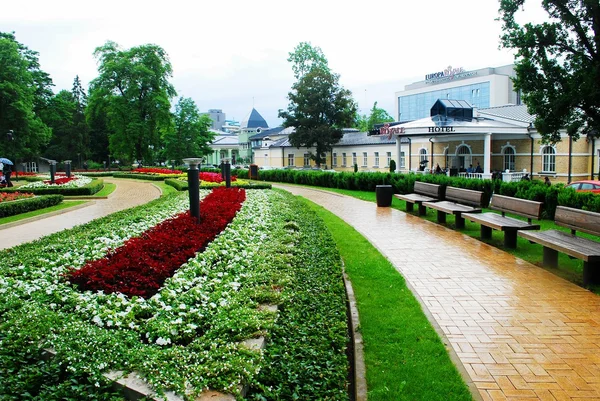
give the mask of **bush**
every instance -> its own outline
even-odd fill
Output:
[[[63,195],[46,195],[44,196],[39,196],[25,199],[21,199],[17,201],[5,202],[0,203],[0,217],[5,217],[12,216],[48,207],[54,206],[61,203],[64,199]]]
[[[65,196],[87,196],[92,195],[100,191],[104,186],[103,180],[99,179],[94,179],[88,184],[82,187],[72,188],[67,188],[58,186],[45,188],[36,188],[26,189],[27,192],[36,194],[37,195],[59,194]],[[24,190],[17,187],[0,189],[0,192],[20,192]]]
[[[164,180],[165,184],[169,185],[173,187],[178,191],[183,191],[188,189],[188,185],[187,181],[183,181],[176,179],[170,178],[168,178]]]
[[[396,169],[396,164],[394,160],[391,160],[390,163],[389,167],[389,171],[392,173],[394,173]]]

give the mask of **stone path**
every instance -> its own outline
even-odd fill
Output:
[[[145,182],[123,179],[118,179],[107,177],[103,180],[108,183],[113,183],[117,185],[116,190],[106,199],[99,199],[94,201],[88,206],[57,215],[46,217],[40,216],[40,219],[5,229],[0,229],[0,249],[5,249],[40,238],[47,235],[85,223],[97,218],[122,210],[146,203],[160,196],[161,190],[150,182]]]
[[[452,348],[464,377],[474,390],[475,397],[488,401],[506,400],[583,401],[600,400],[600,297],[557,276],[511,255],[458,232],[391,208],[379,208],[374,204],[330,192],[307,188],[273,184],[323,206],[353,226],[386,256],[404,277],[420,301],[433,324]]]

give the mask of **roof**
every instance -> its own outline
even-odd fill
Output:
[[[243,128],[257,128],[259,127],[264,128],[268,128],[268,125],[264,119],[257,110],[253,108],[247,117],[241,122],[240,127]]]
[[[277,127],[269,129],[264,130],[259,133],[256,134],[249,137],[249,140],[254,140],[263,138],[268,136],[279,135],[284,135],[287,133],[284,133],[285,127],[279,126],[281,127]]]
[[[483,115],[502,118],[516,121],[528,123],[532,123],[535,117],[528,112],[526,105],[507,105],[483,109],[479,109],[478,112]]]
[[[351,132],[345,132],[339,142],[334,145],[337,146],[373,145],[386,144],[395,144],[396,142],[395,136],[388,140],[388,135],[376,136],[369,136],[367,132],[360,132],[356,130],[348,130]],[[289,142],[289,137],[285,137],[273,142],[270,147],[290,147],[294,146]]]

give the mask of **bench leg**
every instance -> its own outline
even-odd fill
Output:
[[[481,239],[491,239],[492,237],[492,229],[493,228],[482,225],[481,225],[480,229]]]
[[[437,213],[437,222],[440,223],[446,223],[446,213],[438,210]]]
[[[507,248],[516,249],[517,245],[517,231],[511,231],[513,230],[509,231],[505,231],[504,238],[504,246]]]
[[[544,247],[543,250],[543,262],[544,266],[551,267],[555,268],[558,267],[558,251],[548,247]]]
[[[600,263],[590,263],[584,261],[583,266],[583,282],[584,286],[588,286],[591,284],[600,284]]]
[[[421,204],[419,204],[418,215],[421,216],[426,215],[426,206],[425,206]]]
[[[413,212],[414,208],[414,203],[413,203],[406,201],[406,211],[409,212]]]
[[[465,226],[465,220],[462,216],[461,214],[456,214],[455,217],[455,224],[457,229],[463,229]]]

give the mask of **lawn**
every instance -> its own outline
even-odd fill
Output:
[[[33,217],[39,216],[44,214],[58,211],[63,210],[86,203],[87,202],[82,200],[80,201],[64,201],[57,205],[50,207],[36,210],[29,212],[7,217],[0,218],[0,225],[14,222]]]

